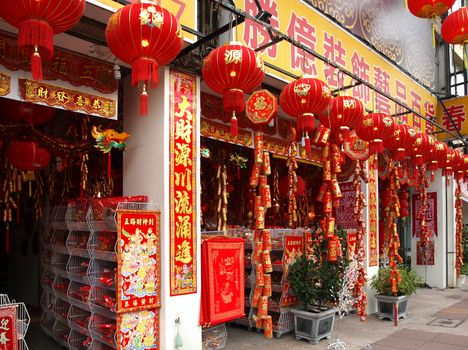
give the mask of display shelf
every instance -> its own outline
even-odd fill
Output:
[[[70,256],[67,265],[66,270],[68,274],[70,280],[76,281],[85,284],[89,285],[90,283],[88,272],[90,262],[89,258],[85,258],[77,256]]]
[[[52,288],[53,283],[55,278],[53,271],[49,271],[45,270],[42,275],[41,280],[41,284],[43,291],[50,292],[48,293],[53,293]]]
[[[95,350],[111,350],[114,348],[100,342],[96,341],[93,340],[92,344],[90,348],[90,349]]]
[[[51,242],[52,250],[56,253],[64,254],[68,255],[69,254],[67,246],[66,247],[66,242],[69,232],[67,229],[55,229],[52,235]]]
[[[41,255],[41,264],[44,271],[53,271],[52,268],[52,261],[54,253],[53,253],[51,249],[44,249]]]
[[[87,211],[89,204],[86,200],[74,200],[76,201],[71,201],[68,205],[65,217],[65,219],[67,226],[70,231],[89,231],[89,227],[86,219]]]
[[[116,334],[115,336],[116,329],[115,320],[104,316],[99,314],[92,314],[91,320],[89,329],[93,339],[97,340],[101,343],[109,346],[114,349],[116,349]]]
[[[52,231],[53,228],[52,223],[52,219],[53,207],[45,207],[43,211],[43,214],[41,220],[42,226],[41,237],[41,241],[43,244],[46,243],[50,243],[50,235]],[[48,237],[48,239],[44,238]]]
[[[90,252],[91,257],[96,259],[115,262],[117,261],[116,246],[116,232],[108,231],[102,231],[98,232],[92,232],[89,242],[88,248]]]
[[[116,290],[115,277],[116,279],[116,263],[108,261],[99,260],[93,259],[90,264],[89,273],[89,277],[91,285],[106,288],[112,290]]]
[[[83,334],[72,329],[68,340],[69,349],[72,350],[87,350],[91,349],[92,340],[89,336],[83,335]]]
[[[52,330],[54,325],[55,319],[54,315],[47,313],[43,313],[41,317],[40,324],[41,328],[47,335],[52,336],[53,334]]]
[[[115,209],[109,208],[101,208],[103,207],[98,208],[95,204],[95,202],[91,202],[91,204],[88,209],[86,217],[87,222],[90,230],[95,232],[104,231],[117,232],[117,227],[115,217]]]
[[[90,307],[92,312],[116,320],[115,308],[116,292],[109,289],[105,289],[100,287],[93,287],[91,292],[90,301]]]
[[[71,304],[80,308],[87,311],[91,311],[89,302],[91,290],[91,286],[81,283],[75,281],[71,281],[67,294]]]
[[[68,323],[71,329],[73,329],[88,337],[90,336],[89,328],[91,316],[90,312],[83,309],[72,304],[68,316]]]
[[[52,329],[52,335],[56,341],[66,348],[68,349],[69,348],[68,341],[70,333],[70,329],[67,322],[63,323],[60,319],[57,319],[54,324],[53,328]]]
[[[70,255],[83,257],[87,258],[91,257],[90,256],[88,248],[88,243],[90,236],[89,231],[70,231],[66,243],[67,249]]]
[[[56,299],[52,292],[53,291],[43,291],[40,301],[41,306],[44,313],[53,313]]]
[[[54,230],[61,230],[68,231],[68,227],[65,219],[68,208],[67,206],[57,206],[53,208],[51,216],[51,220],[52,226]]]
[[[56,320],[59,320],[68,327],[68,319],[67,319],[70,308],[70,304],[67,302],[63,300],[59,299],[57,299],[54,308],[54,313]]]
[[[68,279],[57,275],[54,279],[52,286],[53,293],[55,297],[64,301],[68,302],[68,299],[67,292],[70,282]]]
[[[226,344],[227,334],[225,324],[221,324],[214,327],[208,328],[203,329],[202,334],[202,350],[216,350],[223,349]]]

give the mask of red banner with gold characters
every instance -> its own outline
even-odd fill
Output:
[[[301,234],[301,236],[284,236],[283,241],[283,246],[284,250],[283,255],[283,275],[282,294],[281,298],[280,305],[283,306],[289,305],[297,303],[298,300],[296,296],[293,296],[289,294],[290,288],[289,283],[287,277],[289,266],[295,261],[297,257],[301,256],[304,250],[304,238]]]
[[[377,171],[373,168],[374,160],[376,156],[371,155],[368,162],[369,166],[369,183],[368,181],[369,199],[368,203],[369,211],[369,243],[369,267],[378,266],[379,260],[379,254],[377,241],[378,229],[378,212],[377,208],[378,204],[377,192],[378,190],[377,175]]]
[[[419,240],[417,241],[416,256],[417,256],[416,263],[418,265],[434,265],[435,261],[435,252],[434,241],[431,241],[423,242]]]
[[[18,348],[17,334],[16,325],[16,306],[9,306],[5,307],[0,307],[0,350],[17,350]]]
[[[160,213],[156,211],[118,210],[117,215],[118,234],[117,245],[118,266],[117,273],[117,313],[120,313],[144,309],[149,309],[161,306],[160,305]]]
[[[160,348],[159,325],[159,309],[151,309],[149,310],[144,310],[119,314],[117,318],[117,350],[156,350]]]
[[[10,93],[10,76],[7,74],[0,73],[0,96],[4,96]]]
[[[102,93],[112,93],[116,91],[118,87],[118,83],[114,75],[114,68],[113,64],[108,63],[94,59],[88,56],[84,57],[55,47],[53,59],[47,60],[43,60],[43,72],[44,80],[61,80],[66,81],[75,86],[87,86]],[[18,40],[14,37],[0,32],[0,64],[9,70],[14,71],[20,70],[25,71],[30,71],[31,66],[30,59],[30,54],[19,50],[17,44]]]
[[[197,100],[197,80],[195,76],[171,70],[170,77],[170,118],[169,122],[170,130],[170,196],[169,201],[170,207],[170,295],[172,296],[195,293],[197,289],[196,271],[197,251],[197,223],[196,196],[197,186],[196,182],[197,140],[196,104]]]
[[[110,119],[117,119],[116,108],[116,101],[111,99],[78,91],[71,90],[61,87],[32,80],[24,79],[19,79],[19,85],[21,93],[23,99],[29,102],[41,102],[51,106],[59,106],[68,110],[75,111],[82,111],[91,114]]]
[[[200,322],[202,326],[209,325],[213,325],[229,321],[244,316],[244,310],[245,294],[244,287],[244,240],[241,238],[234,238],[216,237],[204,241],[202,245],[202,301]]]

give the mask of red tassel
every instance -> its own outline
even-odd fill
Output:
[[[9,224],[6,224],[5,233],[5,253],[8,254],[9,254],[10,250],[10,235]]]
[[[434,182],[435,178],[435,174],[434,171],[431,171],[431,175],[430,178],[431,182]]]
[[[233,115],[230,121],[230,130],[231,134],[233,137],[237,137],[238,135],[238,121],[236,116],[234,112]]]
[[[311,142],[309,137],[308,134],[306,134],[305,139],[305,146],[306,152],[310,154],[311,150]]]
[[[107,170],[108,176],[108,181],[110,184],[111,176],[111,152],[109,152],[108,155],[107,169],[108,171]]]
[[[41,55],[46,59],[52,58],[54,50],[53,47],[53,30],[49,23],[45,21],[37,19],[28,19],[23,21],[18,24],[18,44],[19,48],[32,50],[35,46],[41,51]]]
[[[152,59],[148,58],[139,58],[132,63],[132,85],[137,86],[141,82],[145,82],[149,83],[152,88],[156,87],[158,80],[158,65],[156,61]]]
[[[31,57],[31,70],[33,79],[38,81],[42,80],[43,77],[42,72],[42,60],[37,48],[37,46],[35,46],[35,50]]]
[[[144,84],[143,87],[142,91],[140,95],[140,115],[142,116],[146,116],[148,113],[148,95],[146,89],[146,84]]]
[[[415,165],[422,165],[424,163],[422,155],[415,155],[412,159],[412,163]]]
[[[242,90],[238,89],[232,89],[224,91],[223,96],[223,105],[224,111],[228,113],[235,112],[239,113],[244,111],[245,109],[244,93]]]
[[[382,153],[384,150],[384,146],[382,140],[378,139],[377,139],[370,141],[370,153]]]
[[[405,149],[403,148],[398,148],[394,150],[393,149],[392,155],[392,159],[396,161],[401,161],[405,159],[406,153]]]

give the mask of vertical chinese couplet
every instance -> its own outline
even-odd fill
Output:
[[[9,306],[0,308],[0,349],[5,350],[17,350],[18,348],[17,334],[16,325],[16,306]]]
[[[171,296],[195,293],[197,289],[196,272],[197,243],[196,226],[196,174],[197,144],[196,121],[196,101],[197,81],[195,76],[190,75],[171,70],[170,79],[170,158],[170,250],[170,292]]]
[[[377,225],[378,215],[377,209],[378,203],[377,192],[378,188],[377,179],[377,171],[372,168],[369,171],[369,181],[368,185],[369,191],[369,267],[378,266],[379,261],[379,257],[377,240],[378,224]],[[372,155],[369,159],[368,164],[370,165],[374,163],[374,159],[375,155]]]

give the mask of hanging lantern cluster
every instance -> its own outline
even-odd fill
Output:
[[[383,141],[393,136],[395,129],[395,123],[392,117],[384,113],[372,113],[365,116],[358,125],[356,129],[356,133],[359,138],[365,141],[369,142],[370,153],[382,153],[384,149]]]
[[[297,118],[297,124],[298,130],[303,136],[303,144],[309,153],[311,149],[309,133],[313,131],[315,124],[314,116],[319,115],[325,111],[329,104],[331,99],[331,91],[327,84],[320,80],[310,77],[306,75],[286,85],[280,95],[280,104],[284,112],[292,116]]]
[[[391,158],[396,161],[402,161],[408,156],[407,151],[412,147],[416,140],[417,132],[411,127],[405,124],[396,124],[395,129],[392,136],[384,140],[384,146],[387,150],[391,151]]]
[[[158,67],[168,64],[176,58],[182,47],[183,43],[181,29],[176,17],[165,9],[153,3],[147,2],[129,4],[121,8],[110,17],[106,29],[106,39],[109,47],[116,57],[132,66],[132,86],[141,85],[140,100],[140,115],[148,115],[148,94],[147,89],[156,87],[158,80]]]
[[[237,136],[238,132],[238,123],[236,114],[243,112],[245,109],[245,104],[244,95],[253,91],[256,87],[260,86],[265,74],[263,62],[255,51],[239,43],[234,42],[217,48],[211,52],[204,61],[202,69],[202,76],[209,88],[215,92],[223,95],[223,106],[225,113],[232,114],[231,123],[231,136]]]
[[[22,51],[31,55],[31,71],[34,80],[42,80],[42,59],[49,60],[53,57],[54,53],[53,42],[53,35],[64,32],[72,28],[80,19],[84,11],[85,5],[85,0],[55,0],[41,1],[19,0],[3,0],[0,9],[0,17],[10,24],[18,28],[18,46]]]

